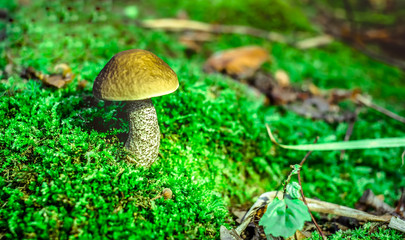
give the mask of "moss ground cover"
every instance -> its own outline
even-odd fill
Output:
[[[299,83],[309,79],[322,88],[347,88],[360,87],[374,96],[380,103],[404,114],[403,94],[405,90],[403,72],[367,58],[340,43],[334,43],[328,47],[304,52],[282,44],[272,44],[260,39],[243,36],[220,36],[213,42],[205,45],[203,53],[187,57],[184,46],[178,43],[176,35],[142,29],[123,15],[126,4],[106,1],[89,4],[79,1],[33,1],[27,5],[8,0],[0,7],[8,9],[9,17],[0,20],[5,39],[0,42],[1,60],[0,111],[0,235],[7,239],[24,238],[90,238],[139,239],[152,238],[206,239],[219,237],[219,225],[232,224],[229,207],[242,205],[249,206],[257,195],[279,187],[291,164],[299,162],[305,153],[278,149],[271,145],[265,129],[265,123],[271,124],[281,142],[291,144],[310,143],[318,135],[323,142],[343,140],[348,123],[329,124],[304,118],[278,107],[266,106],[243,86],[224,76],[204,74],[201,69],[207,54],[217,50],[250,44],[265,46],[273,55],[273,62],[263,67],[271,73],[280,68],[287,70],[294,82]],[[126,163],[126,156],[122,149],[129,128],[122,103],[97,102],[92,96],[91,84],[104,64],[118,51],[137,48],[150,50],[166,61],[179,76],[180,86],[176,93],[153,100],[157,110],[162,136],[159,160],[149,169],[136,169]],[[340,161],[340,152],[313,153],[303,171],[304,190],[308,196],[351,206],[367,188],[385,196],[391,204],[398,195],[398,189],[405,186],[400,157],[402,149],[374,149],[347,152],[344,159]],[[355,125],[352,139],[405,136],[404,126],[371,110],[362,110]],[[45,86],[38,80],[21,77],[23,70],[29,66],[49,74],[58,63],[68,63],[77,78],[65,88],[57,89]],[[144,3],[139,6],[139,17],[166,17],[163,10],[147,11],[168,1],[157,1],[152,4]],[[166,187],[171,188],[175,197],[169,201],[153,200]],[[198,13],[197,7],[180,1],[171,10],[172,14],[183,8]],[[226,5],[229,12],[238,6],[227,5],[225,1],[217,1],[222,4],[209,6],[216,11]],[[79,81],[84,79],[90,82],[85,88],[79,87]],[[209,15],[199,14],[198,19],[210,22]],[[292,20],[287,27],[297,27]],[[249,16],[241,15],[241,22]],[[310,30],[308,25],[299,28]]]

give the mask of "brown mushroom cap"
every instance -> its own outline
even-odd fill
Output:
[[[119,52],[115,55],[111,59],[100,72],[95,81],[93,87],[93,95],[98,99],[114,101],[127,101],[140,100],[165,95],[175,91],[179,85],[176,73],[161,59],[149,51],[136,49]]]

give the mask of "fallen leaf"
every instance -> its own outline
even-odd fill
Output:
[[[275,78],[278,84],[281,88],[285,88],[290,87],[290,80],[289,76],[286,71],[282,70],[277,70],[275,74]]]
[[[232,209],[232,213],[237,219],[235,221],[236,223],[241,224],[243,219],[247,212],[248,211],[242,210]]]
[[[299,230],[297,230],[294,235],[286,239],[289,240],[303,240],[308,238],[311,237],[311,234],[305,234]]]
[[[12,63],[10,63],[6,65],[4,71],[8,76],[12,75],[14,67]]]
[[[332,105],[325,99],[321,97],[311,97],[306,99],[302,102],[295,102],[291,104],[286,106],[286,108],[293,111],[298,114],[308,118],[319,120],[323,120],[331,123],[336,122],[340,122],[348,120],[353,119],[356,113],[346,110],[346,111],[342,110],[336,105]]]
[[[299,96],[298,92],[292,88],[284,88],[280,86],[277,82],[271,75],[261,73],[257,73],[252,83],[253,87],[257,89],[264,94],[265,94],[268,99],[272,104],[277,105],[282,105],[296,101]]]
[[[376,195],[376,198],[380,200],[380,201],[384,201],[385,200],[385,196],[382,194],[378,194],[380,195]]]
[[[90,83],[86,80],[81,80],[80,82],[79,80],[78,87],[78,88],[83,89]]]
[[[65,63],[60,63],[62,64],[57,64],[54,68],[54,72],[59,73],[61,73],[64,77],[70,74],[72,74],[72,71],[70,67]]]
[[[59,75],[51,75],[53,76],[48,76],[41,79],[43,83],[45,83],[47,85],[53,86],[58,88],[62,88],[65,84],[66,83],[63,78],[63,76]]]
[[[68,84],[72,82],[74,78],[74,73],[73,75],[70,71],[65,72],[65,69],[62,74],[53,74],[49,76],[50,75],[43,75],[43,76],[39,78],[44,84],[58,88],[61,88]]]
[[[32,67],[29,67],[23,70],[21,74],[23,78],[24,77],[29,79],[34,78],[41,80],[44,84],[58,88],[61,88],[70,83],[71,83],[74,78],[74,74],[72,72],[70,67],[66,64],[62,63],[63,64],[59,64],[54,67],[54,71],[60,73],[49,75],[37,70]]]
[[[296,92],[293,90],[282,88],[278,86],[274,86],[269,97],[271,98],[273,104],[280,105],[284,105],[293,102],[297,99],[298,95],[297,92]]]
[[[329,94],[328,102],[331,104],[336,104],[344,100],[355,100],[357,95],[361,93],[361,90],[359,89],[348,90],[346,89],[332,89]]]
[[[223,51],[216,53],[207,60],[204,66],[204,71],[209,73],[216,72],[221,72],[236,78],[241,79],[249,78],[253,76],[255,72],[259,69],[262,64],[270,59],[269,55],[266,49],[258,46],[244,46],[246,47],[241,47]]]
[[[321,95],[321,91],[317,86],[312,83],[311,82],[308,86],[308,90],[311,94],[315,96],[319,96]]]

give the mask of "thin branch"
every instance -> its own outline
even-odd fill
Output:
[[[324,240],[325,239],[327,238],[317,223],[313,215],[309,209],[303,190],[300,173],[303,166],[303,165],[312,152],[313,151],[308,151],[306,155],[305,155],[303,159],[300,163],[300,167],[297,174],[298,174],[298,181],[301,188],[301,193],[302,199],[305,205],[307,206],[309,214],[310,214],[312,221],[316,227],[317,229],[317,230]],[[316,143],[319,138],[318,136],[314,141],[314,145]]]
[[[362,104],[368,107],[372,108],[377,111],[383,114],[400,122],[405,124],[405,117],[400,116],[382,107],[375,104],[370,100],[360,94],[358,94],[355,99]]]
[[[405,221],[400,219],[396,217],[393,217],[389,223],[388,227],[395,229],[404,233],[405,233]]]
[[[300,49],[303,50],[304,50],[317,47],[324,46],[329,44],[335,40],[332,36],[327,34],[323,34],[323,35],[318,36],[301,40],[295,43],[295,46]]]
[[[309,198],[306,198],[308,205],[309,210],[312,211],[327,214],[332,214],[334,215],[348,217],[356,219],[360,221],[369,222],[367,221],[383,222],[387,222],[390,220],[391,216],[388,215],[380,216],[373,215],[362,211],[344,206],[318,200]],[[258,210],[272,201],[276,198],[282,199],[284,194],[280,191],[270,191],[262,194],[249,210],[246,214],[241,223],[236,229],[239,234],[244,230],[251,221],[255,215]]]
[[[249,35],[266,39],[270,41],[276,42],[287,43],[287,39],[282,35],[278,33],[274,32],[269,32],[264,30],[251,27],[244,26],[230,25],[210,24],[202,22],[182,19],[165,18],[167,19],[144,20],[140,23],[142,27],[153,29],[162,29],[179,32],[187,30],[215,33],[224,34],[240,34]]]
[[[399,216],[404,217],[404,214],[403,209],[405,206],[405,188],[401,188],[401,196],[395,209],[395,214],[396,212]]]
[[[349,124],[348,128],[345,134],[344,141],[349,141],[352,134],[355,122],[357,118],[357,112],[356,110],[356,115],[349,123]],[[341,150],[340,158],[342,161],[345,153],[345,150]]]
[[[218,34],[233,34],[248,35],[268,40],[274,42],[289,44],[303,50],[317,47],[327,45],[334,41],[334,39],[331,35],[325,34],[301,40],[297,42],[290,41],[288,38],[281,34],[276,32],[271,32],[261,29],[245,26],[232,25],[210,24],[203,22],[184,19],[179,19],[168,18],[164,19],[144,20],[139,23],[141,27],[152,29],[160,29],[177,32],[190,31],[194,31]]]
[[[371,189],[367,189],[363,194],[361,198],[359,199],[358,203],[363,204],[367,206],[372,207],[378,211],[384,214],[387,213],[392,214],[395,210],[394,208],[387,204],[376,196]]]

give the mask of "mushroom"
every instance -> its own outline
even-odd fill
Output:
[[[134,49],[120,52],[113,56],[100,72],[95,80],[93,87],[93,94],[97,99],[112,101],[123,101],[127,102],[127,109],[129,117],[129,135],[124,147],[134,155],[137,163],[142,166],[149,167],[156,159],[158,154],[160,142],[160,131],[157,119],[156,111],[150,98],[168,94],[174,92],[179,86],[177,75],[164,61],[149,51],[137,49]]]

